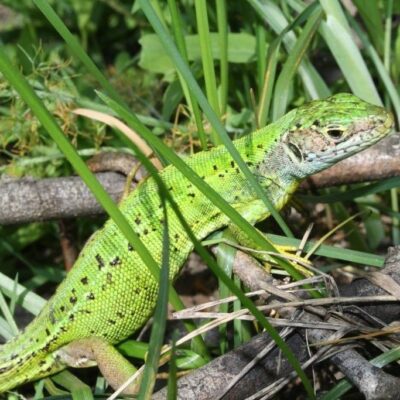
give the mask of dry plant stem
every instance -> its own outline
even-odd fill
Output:
[[[268,353],[272,351],[275,346],[273,342],[270,342],[268,346],[267,346],[250,362],[246,366],[225,388],[223,393],[219,394],[216,400],[222,399],[229,390],[237,384],[250,370],[256,366],[259,361],[266,357]],[[284,328],[280,333],[281,338],[286,338],[289,334],[293,332],[293,329],[289,328]]]
[[[84,191],[82,181],[76,177],[66,177],[64,178],[54,178],[35,181],[28,179],[0,183],[0,224],[12,224],[59,218],[69,218],[79,216],[101,214],[102,209],[90,194],[88,190]],[[308,181],[303,183],[302,187],[322,187],[381,179],[393,176],[400,176],[400,134],[396,133],[369,149],[339,163],[333,167],[314,176]],[[105,179],[101,174],[97,175],[104,187],[114,199],[120,199],[124,188],[125,180],[117,173],[110,172]],[[116,171],[126,174],[131,170],[125,167],[127,157],[126,153],[115,153],[108,168],[104,160],[101,170]],[[122,167],[116,167],[121,162],[117,160],[120,156]],[[52,204],[60,205],[55,211]],[[69,190],[63,190],[67,184]],[[80,193],[80,196],[75,196],[74,193]]]
[[[254,259],[241,251],[237,251],[233,267],[234,272],[248,288],[252,288],[258,286],[257,290],[262,289],[271,294],[289,301],[294,301],[299,299],[297,297],[283,290],[279,289],[272,283],[273,281],[271,275],[264,270]],[[317,313],[322,312],[321,318],[325,316],[325,310],[314,310],[314,307],[310,306],[310,309]]]
[[[282,377],[268,386],[253,395],[246,398],[246,400],[255,400],[259,399],[262,400],[266,400],[271,398],[281,390],[285,386],[297,375],[293,371],[286,377]],[[307,361],[302,364],[302,369],[307,369],[311,365],[318,361],[328,350],[326,347],[325,349],[321,349],[316,353],[310,357]]]
[[[375,367],[370,363],[354,349],[347,349],[332,356],[330,359],[360,391],[368,399],[384,399],[399,398],[398,393],[398,387],[400,380],[384,372],[380,369]],[[308,340],[312,343],[317,343],[328,338],[333,333],[324,329],[318,329],[318,323],[322,320],[315,314],[314,310],[307,309],[306,311],[312,311],[305,313],[300,320],[315,323],[316,329],[309,329],[307,332]],[[400,257],[397,252],[391,249],[388,253],[383,273],[389,276],[383,281],[387,284],[388,279],[392,281],[391,289],[396,282],[400,282],[399,266],[400,262]],[[385,295],[385,291],[375,286],[364,278],[364,285],[362,285],[362,293],[359,291],[353,295],[358,297],[371,296],[371,290],[377,296]],[[293,315],[293,309],[289,308],[281,308],[280,313],[288,319]],[[333,323],[338,322],[336,318],[330,317],[324,322]],[[397,317],[400,313],[399,304],[392,304],[393,308],[397,308]],[[381,309],[389,307],[378,304],[376,307]],[[250,288],[257,290],[257,283]],[[262,281],[260,287],[266,286]],[[300,332],[304,338],[305,332]],[[380,312],[376,315],[380,316]]]
[[[178,399],[196,398],[204,400],[217,398],[228,385],[270,342],[267,334],[260,334],[242,346],[214,360],[205,366],[182,378],[178,382]],[[359,390],[368,400],[383,399],[400,399],[399,390],[400,380],[373,366],[359,353],[355,350],[346,346],[337,349],[343,351],[334,353],[329,358]],[[251,395],[291,372],[285,360],[281,359],[282,367],[278,372],[276,367],[280,361],[279,352],[275,349],[244,376],[242,380],[225,395],[222,399],[243,399]],[[239,258],[240,266],[235,258],[234,272],[241,274],[250,290],[259,290],[263,279],[264,271],[252,271],[258,264],[242,253]],[[387,295],[385,291],[377,287],[366,279],[358,279],[351,284],[340,288],[340,295],[359,296]],[[357,307],[382,319],[387,323],[400,319],[400,303],[395,303],[370,305]],[[319,327],[321,320],[318,316],[307,311],[301,316],[300,321],[314,324],[316,328],[307,330],[308,342],[317,343],[330,337],[333,332]],[[309,358],[304,330],[295,333],[286,340],[288,344],[300,362],[304,363]],[[387,274],[395,281],[400,283],[400,248],[389,249],[384,269],[380,272]],[[295,308],[280,308],[280,314],[289,319],[294,314]],[[157,400],[166,398],[166,392],[163,388],[152,397]],[[324,322],[337,324],[338,318],[330,317]],[[271,283],[271,278],[267,275],[267,282]]]

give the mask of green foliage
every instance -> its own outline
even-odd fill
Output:
[[[175,74],[175,66],[172,60],[168,56],[163,45],[156,34],[145,34],[139,41],[142,47],[139,65],[144,69],[148,71],[163,74],[167,78]],[[228,62],[236,64],[245,64],[253,62],[256,56],[256,37],[247,33],[230,33],[228,36]],[[188,61],[193,62],[201,59],[201,52],[199,39],[199,35],[187,35],[185,38],[185,44],[188,51]],[[220,60],[222,55],[217,33],[210,33],[210,40],[212,55],[215,60]],[[267,44],[264,45],[267,49]]]

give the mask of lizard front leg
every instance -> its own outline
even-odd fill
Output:
[[[264,249],[255,244],[240,228],[233,224],[229,224],[228,229],[233,238],[242,246],[247,247],[249,253],[268,264],[266,266],[269,271],[270,268],[270,263],[274,261],[270,254],[264,252]],[[260,219],[260,215],[264,214],[261,219],[265,219],[269,216],[269,212],[266,209],[264,203],[258,199],[250,203],[241,207],[237,207],[237,209],[246,220],[254,226]],[[278,254],[282,254],[284,258],[288,259],[289,262],[292,262],[293,267],[305,276],[309,277],[313,275],[313,273],[302,265],[307,265],[307,261],[302,258],[292,254],[296,249],[285,246],[276,245],[271,242],[278,251]],[[264,234],[256,228],[254,228],[262,235]]]
[[[75,368],[82,368],[86,367],[97,366],[106,380],[113,389],[117,389],[119,387],[138,370],[127,360],[109,343],[102,338],[94,337],[89,338],[81,339],[74,341],[56,351],[55,355],[59,360],[67,366]],[[125,389],[123,393],[129,395],[133,395],[137,393],[139,388],[139,383],[133,383]]]

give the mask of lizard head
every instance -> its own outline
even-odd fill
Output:
[[[330,97],[324,100],[313,101],[293,110],[293,117],[290,121],[289,128],[282,137],[284,150],[293,163],[292,171],[295,176],[301,179],[324,169],[372,145],[387,135],[393,127],[393,115],[383,108],[366,102],[351,94],[342,93]]]

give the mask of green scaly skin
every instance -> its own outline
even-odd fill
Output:
[[[158,286],[147,268],[111,219],[90,239],[81,252],[74,267],[38,316],[23,332],[0,348],[0,393],[25,383],[47,376],[70,366],[89,366],[97,363],[111,385],[115,387],[133,371],[133,367],[122,368],[121,378],[116,378],[101,364],[113,361],[118,365],[120,355],[109,345],[120,342],[142,326],[152,314],[156,301]],[[281,209],[302,180],[371,145],[387,135],[393,124],[393,116],[382,108],[366,103],[350,94],[339,94],[324,100],[312,102],[290,112],[276,122],[234,142],[242,157],[255,175],[277,209]],[[269,216],[262,201],[255,197],[245,178],[224,147],[220,146],[206,152],[201,152],[187,159],[189,166],[252,224]],[[212,232],[230,224],[229,219],[217,208],[173,166],[169,166],[159,173],[198,239],[203,239]],[[131,225],[140,236],[157,262],[161,261],[162,213],[156,183],[150,177],[121,203],[120,208]],[[171,209],[169,215],[170,253],[170,279],[175,279],[193,246]]]

